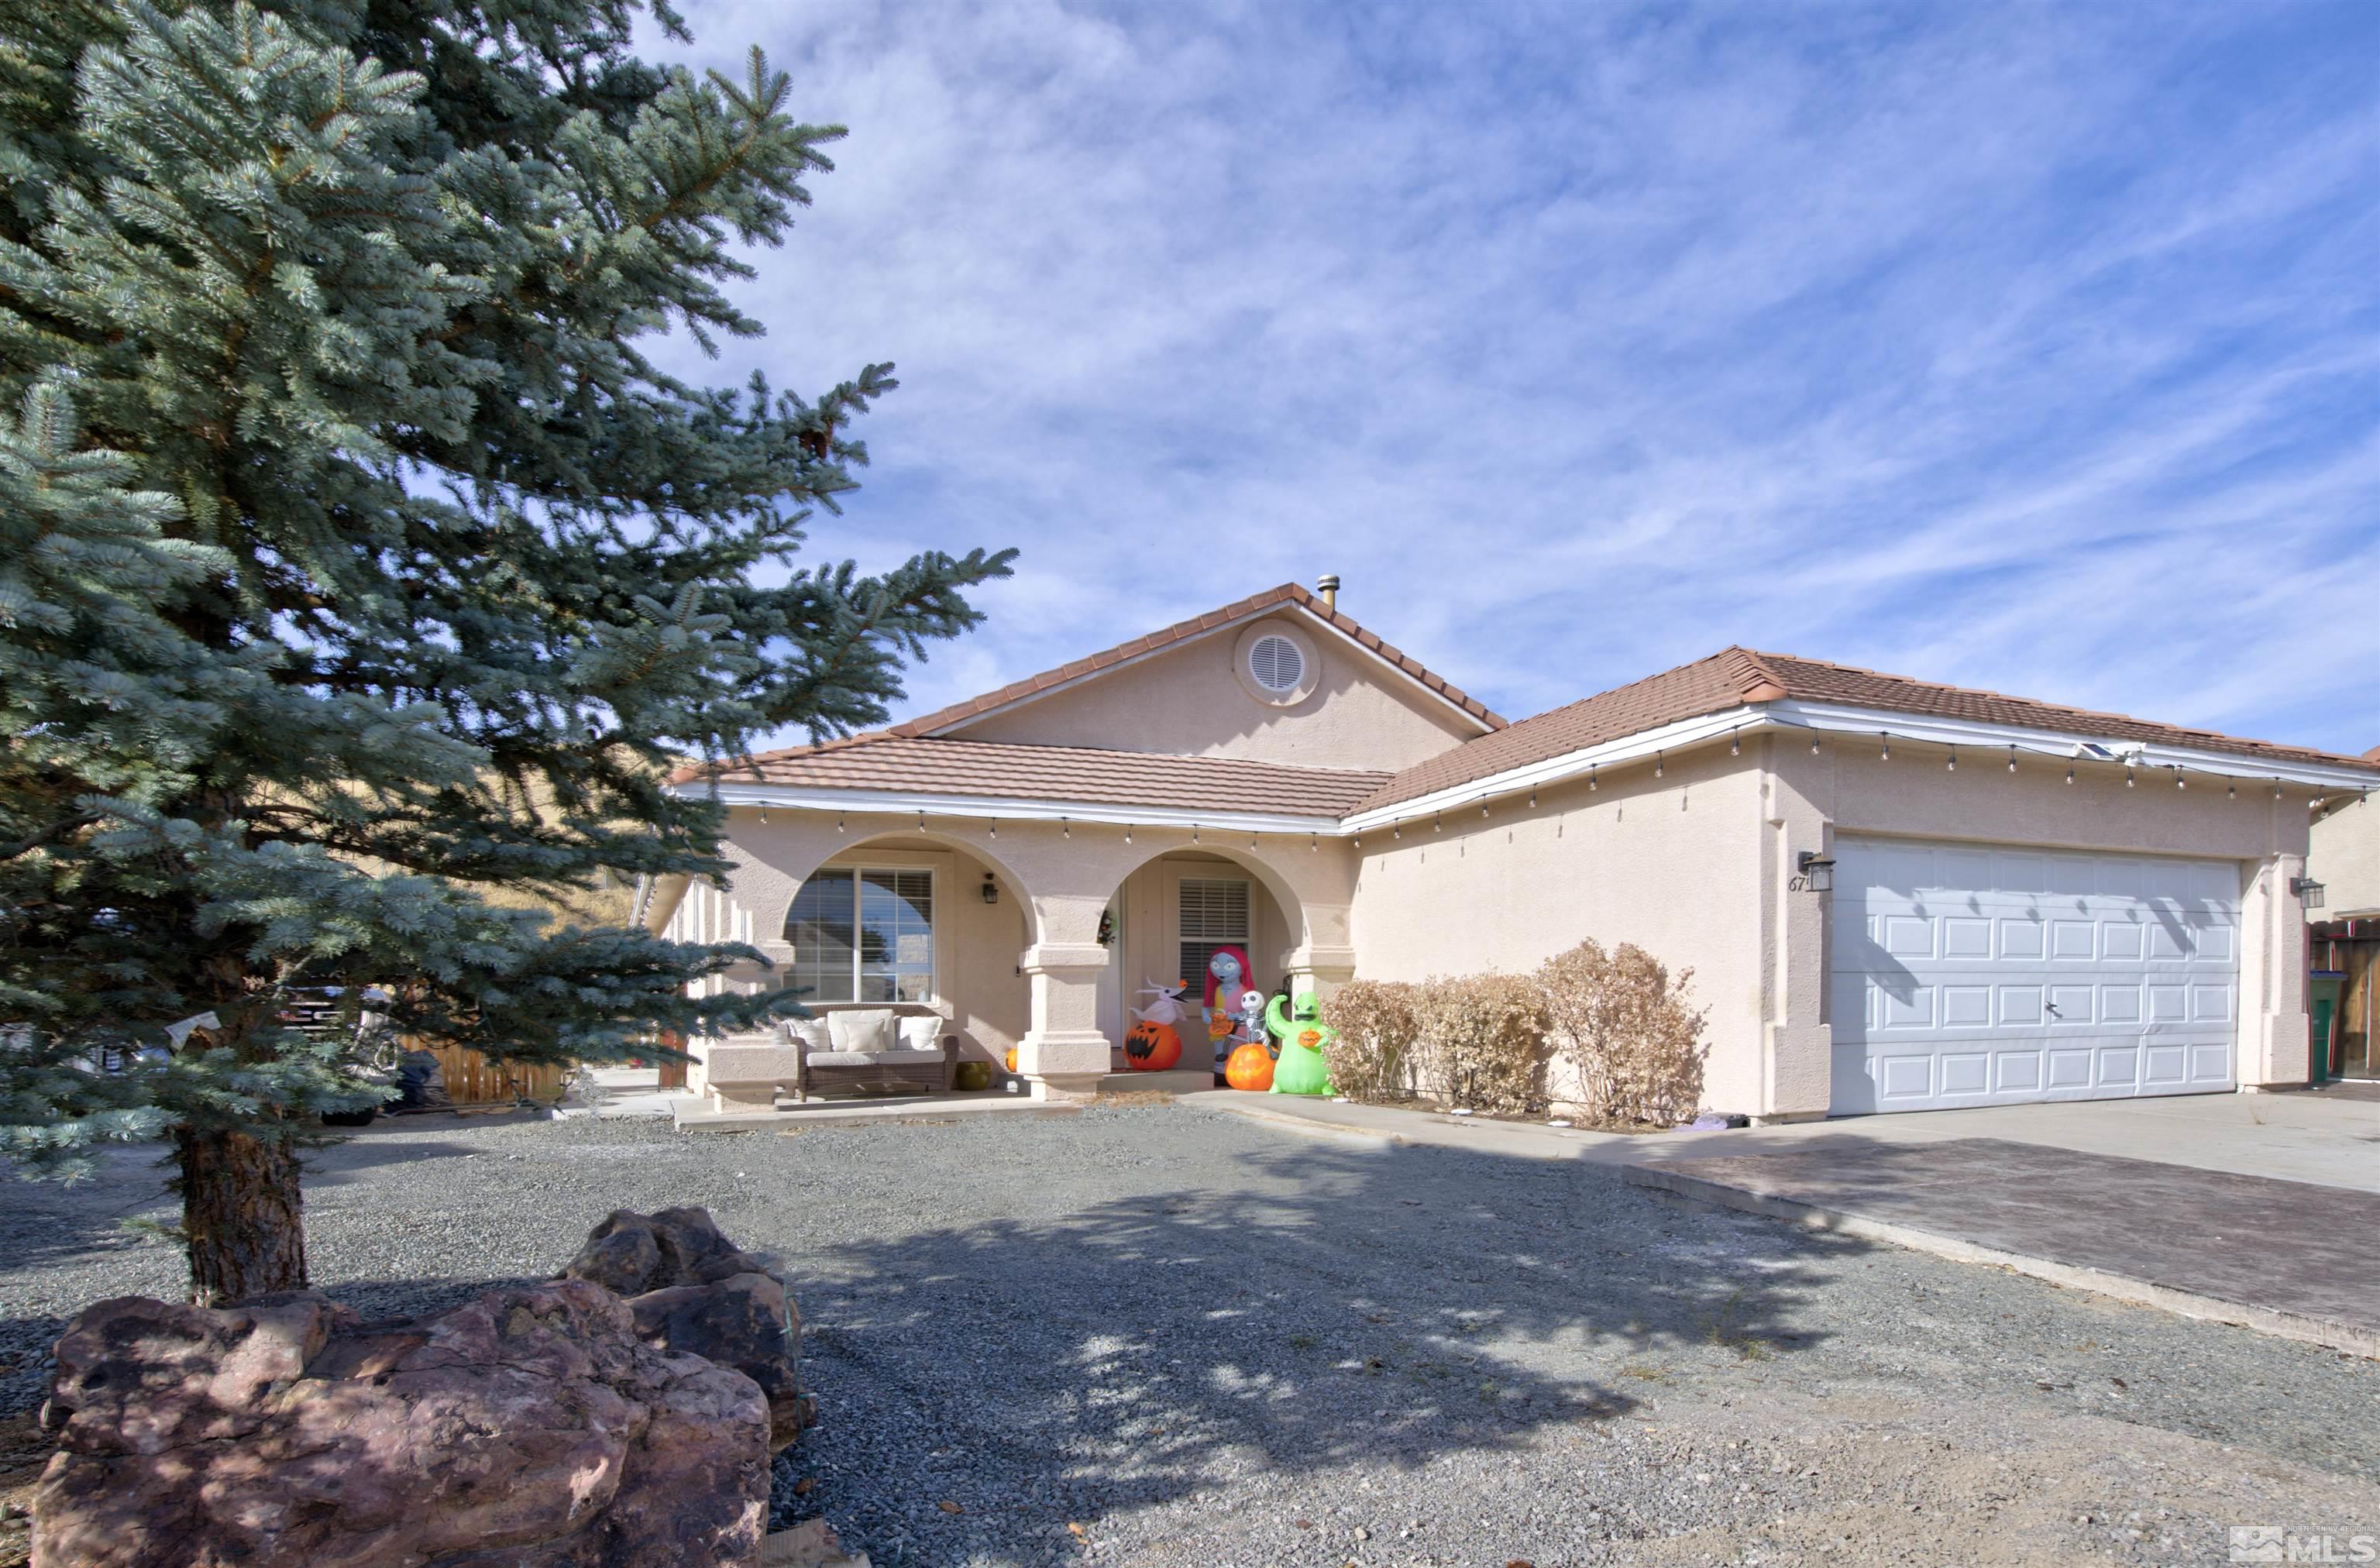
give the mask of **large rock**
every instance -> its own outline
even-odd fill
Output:
[[[617,1296],[578,1281],[492,1292],[443,1317],[370,1325],[319,1295],[301,1292],[218,1311],[129,1296],[98,1304],[79,1317],[57,1344],[54,1393],[42,1417],[62,1444],[34,1496],[33,1568],[278,1568],[335,1563],[350,1568],[700,1568],[757,1562],[769,1490],[769,1409],[752,1380],[727,1367],[651,1348]]]
[[[783,1448],[815,1420],[815,1404],[802,1391],[799,1367],[800,1317],[783,1284],[759,1259],[735,1247],[702,1208],[678,1208],[646,1215],[619,1209],[596,1227],[561,1277],[599,1283],[628,1299],[639,1334],[655,1348],[698,1355],[737,1368],[759,1385],[770,1404],[772,1447]]]

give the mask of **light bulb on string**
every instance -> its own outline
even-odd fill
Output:
[[[1956,750],[1954,746],[1950,750],[1949,757],[1946,762],[1946,772],[1956,772]]]
[[[764,826],[768,821],[767,807],[764,802],[759,808],[759,820]]]
[[[1657,760],[1656,774],[1657,778],[1663,776],[1665,770],[1665,754],[1657,750]]]
[[[2186,790],[2186,779],[2181,769],[2178,765],[2175,770],[2177,791]]]
[[[1070,819],[1062,816],[1062,839],[1071,840],[1071,825]]]
[[[1888,761],[1890,758],[1889,740],[1888,735],[1884,732],[1879,732],[1880,739],[1880,760]]]
[[[844,813],[838,812],[837,830],[838,833],[845,833],[845,818]]]
[[[2126,770],[2126,783],[2128,788],[2136,787],[2136,782],[2133,766],[2128,762]]]
[[[2017,772],[2016,748],[2012,743],[2009,748],[2008,771],[2012,774]]]
[[[1811,745],[1811,750],[1814,755],[1819,754],[1821,750],[1821,736],[1814,730]]]
[[[989,822],[989,836],[996,840],[998,833],[996,819],[990,819]]]
[[[2236,800],[2237,796],[2236,781],[2227,782],[2227,799]]]
[[[1730,756],[1740,756],[1741,752],[1739,729],[1730,728]]]
[[[2075,770],[2070,764],[2065,773],[2065,783],[2070,786],[2075,781]]]
[[[1528,796],[1528,805],[1531,809],[1536,809],[1537,803],[1537,794],[1534,785]]]
[[[1598,787],[1596,765],[1590,764],[1589,784],[1590,792],[1595,792]]]

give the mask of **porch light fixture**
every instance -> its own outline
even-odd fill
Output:
[[[2289,885],[2290,892],[2300,899],[2304,907],[2311,909],[2325,908],[2326,890],[2323,883],[2310,877],[2301,876],[2290,879]]]
[[[979,892],[983,903],[988,906],[996,906],[999,900],[999,893],[994,874],[986,872]]]
[[[1832,891],[1835,861],[1814,851],[1805,850],[1799,853],[1797,884],[1801,890],[1815,893],[1828,893]]]

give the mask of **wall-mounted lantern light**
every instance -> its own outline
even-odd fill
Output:
[[[1798,859],[1798,873],[1794,883],[1798,890],[1817,893],[1832,892],[1835,861],[1812,851],[1801,851]]]
[[[999,892],[994,875],[987,871],[984,877],[980,890],[981,901],[988,906],[996,906],[999,900]]]
[[[2301,876],[2291,879],[2289,885],[2291,891],[2307,909],[2319,909],[2325,907],[2326,892],[2325,884],[2313,878]]]

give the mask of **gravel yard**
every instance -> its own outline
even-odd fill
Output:
[[[1180,1105],[1041,1119],[686,1136],[656,1124],[435,1118],[380,1124],[311,1161],[309,1232],[317,1282],[374,1315],[443,1306],[494,1280],[551,1274],[610,1209],[704,1204],[735,1241],[781,1263],[806,1315],[806,1366],[824,1423],[780,1460],[776,1504],[785,1520],[820,1512],[878,1563],[1450,1564],[1803,1561],[2224,1562],[2235,1523],[2344,1537],[2380,1530],[2380,1365],[1913,1254],[1665,1203],[1603,1169],[1437,1149],[1357,1150]],[[79,1189],[13,1185],[0,1211],[0,1415],[39,1401],[45,1345],[73,1311],[108,1295],[179,1292],[179,1253],[120,1228],[129,1216],[172,1217],[148,1151],[131,1151]]]

